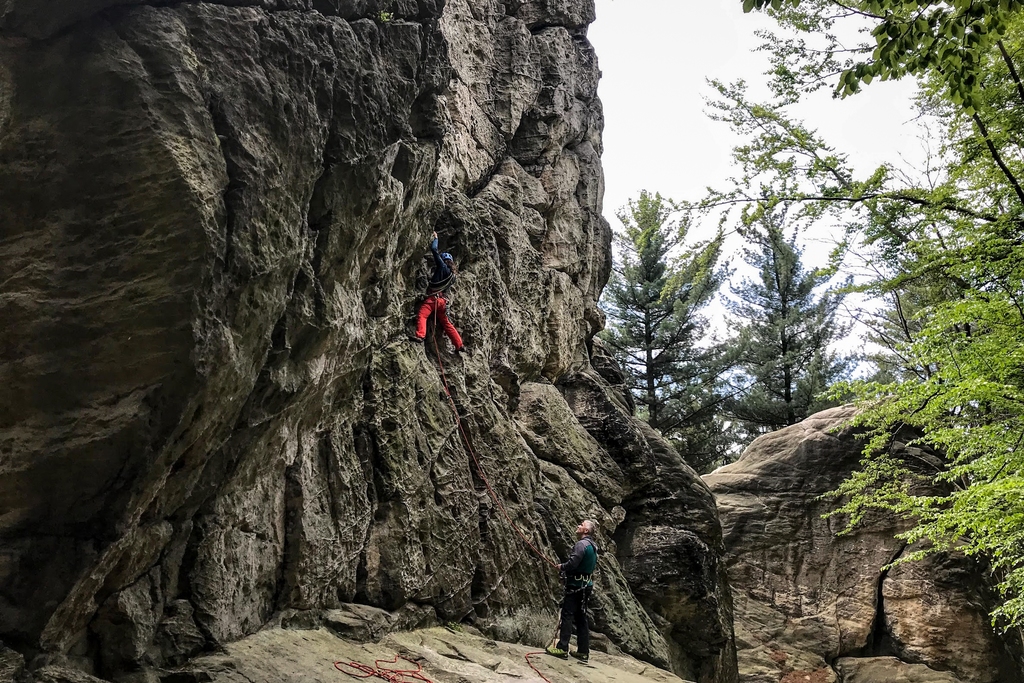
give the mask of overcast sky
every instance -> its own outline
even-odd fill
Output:
[[[725,124],[709,120],[705,114],[705,100],[712,92],[705,79],[746,80],[753,92],[763,88],[766,55],[754,51],[760,43],[753,31],[773,25],[770,19],[758,13],[743,14],[740,0],[597,0],[597,20],[589,31],[603,74],[599,89],[606,116],[603,163],[606,177],[605,216],[617,227],[615,212],[644,188],[677,199],[699,199],[707,185],[722,187],[730,174],[730,150],[737,142]],[[857,169],[866,174],[884,160],[901,153],[913,160],[922,157],[915,126],[906,124],[915,116],[911,106],[912,83],[875,82],[860,94],[842,101],[832,100],[830,92],[818,92],[812,101],[802,105],[798,113],[808,125],[819,130],[838,150],[849,153]]]
[[[770,19],[758,13],[743,14],[741,0],[597,0],[597,20],[588,31],[603,73],[599,89],[605,112],[603,168],[607,179],[603,213],[615,229],[621,227],[615,212],[645,189],[679,200],[699,200],[708,185],[726,189],[726,179],[732,175],[730,151],[740,141],[732,136],[727,125],[707,119],[705,99],[713,94],[705,79],[746,80],[752,94],[767,92],[764,73],[768,65],[766,55],[755,51],[761,42],[753,31],[774,26]],[[918,165],[924,156],[912,104],[913,82],[875,82],[850,99],[834,101],[826,88],[801,104],[795,114],[837,149],[848,154],[857,171],[864,176],[885,161]],[[839,231],[822,227],[801,237],[806,267],[824,266]],[[741,240],[735,235],[726,244],[725,253],[741,276],[753,274],[734,257]],[[836,346],[843,351],[859,351],[861,330],[857,327]],[[713,329],[721,331],[727,327],[721,302],[709,306]],[[852,297],[846,301],[853,306],[864,305],[864,298]],[[707,237],[714,226],[707,226],[700,236]]]

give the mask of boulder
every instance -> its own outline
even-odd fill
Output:
[[[842,426],[855,412],[850,406],[820,412],[798,424],[757,438],[737,461],[703,477],[715,495],[723,529],[729,581],[733,589],[740,681],[772,683],[806,680],[887,680],[883,671],[896,669],[886,656],[917,666],[900,669],[906,681],[928,669],[940,680],[943,671],[970,683],[1008,683],[1022,680],[1018,645],[994,632],[987,613],[994,604],[981,565],[957,555],[936,555],[922,562],[883,569],[907,552],[906,544],[894,536],[907,527],[898,518],[871,513],[853,533],[839,536],[845,520],[825,516],[837,503],[820,497],[836,488],[859,465],[863,443],[856,432]],[[907,446],[898,434],[893,448],[918,462],[936,457],[924,450]]]
[[[961,680],[948,671],[936,671],[922,664],[909,664],[894,657],[858,657],[856,658],[839,658],[836,662],[836,668],[840,675],[842,683],[961,683]]]

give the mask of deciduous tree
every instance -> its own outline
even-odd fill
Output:
[[[913,526],[902,536],[909,541],[925,541],[921,551],[900,559],[909,562],[923,554],[953,549],[987,558],[997,575],[1003,600],[993,615],[1005,626],[1024,625],[1024,266],[1024,149],[1024,92],[1018,60],[1024,48],[1024,21],[1018,0],[853,0],[745,0],[746,9],[763,8],[773,14],[789,34],[764,35],[773,57],[773,83],[778,100],[760,106],[748,102],[741,88],[718,86],[723,96],[722,115],[751,137],[736,156],[745,171],[736,189],[710,197],[703,207],[732,202],[761,204],[784,201],[797,203],[809,223],[827,214],[848,227],[834,258],[837,269],[854,257],[877,267],[857,288],[891,302],[880,318],[893,369],[885,380],[853,384],[862,410],[854,423],[871,430],[862,467],[835,494],[846,502],[837,509],[855,524],[873,507],[906,516]],[[931,119],[940,143],[937,165],[917,175],[900,176],[892,163],[860,177],[819,138],[786,115],[785,106],[825,83],[847,97],[878,79],[909,76],[920,79],[922,115]],[[889,454],[894,431],[903,425],[917,429],[945,460],[929,475]],[[869,28],[867,41],[844,46],[839,37],[848,23]],[[912,486],[922,476],[931,487]]]

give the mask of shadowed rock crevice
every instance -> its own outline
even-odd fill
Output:
[[[835,660],[841,657],[893,657],[898,655],[899,648],[888,628],[885,609],[884,585],[891,569],[888,565],[898,560],[904,553],[906,549],[906,544],[901,544],[893,556],[880,570],[877,582],[875,612],[870,631],[866,639],[865,646],[858,651],[846,653],[841,653],[830,662],[834,665]]]

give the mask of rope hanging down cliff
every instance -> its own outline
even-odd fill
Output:
[[[481,464],[472,447],[468,436],[465,430],[450,390],[437,342],[435,321],[432,338],[442,380],[443,387],[464,444],[472,459],[479,475],[491,497],[509,524],[527,546],[541,559],[555,569],[559,569],[559,565],[552,561],[537,548],[525,535],[512,519],[502,502],[488,481]],[[533,663],[530,659],[531,656],[544,654],[544,651],[528,652],[524,656],[527,663],[534,672],[547,683],[552,683]]]
[[[479,460],[472,447],[467,433],[464,428],[449,387],[437,343],[436,320],[432,337],[444,389],[447,399],[455,417],[456,423],[464,444],[474,463],[479,475],[491,497],[509,524],[525,544],[541,559],[554,569],[559,569],[559,565],[551,560],[545,555],[530,541],[511,517],[489,482]]]

